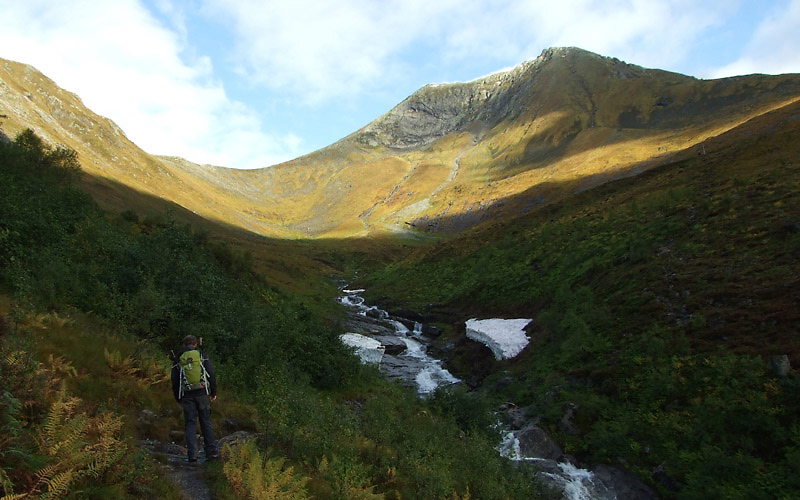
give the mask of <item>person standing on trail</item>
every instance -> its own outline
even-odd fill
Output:
[[[183,340],[183,347],[173,359],[174,364],[171,373],[172,388],[175,399],[182,405],[184,415],[187,456],[188,462],[197,462],[198,457],[197,440],[197,425],[198,419],[203,437],[206,460],[218,459],[218,453],[213,434],[210,416],[211,410],[210,404],[216,400],[217,386],[212,364],[210,360],[206,358],[198,348],[198,339],[192,335],[188,335]]]

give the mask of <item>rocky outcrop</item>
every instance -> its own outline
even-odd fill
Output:
[[[424,86],[387,113],[380,117],[356,134],[356,140],[364,145],[374,147],[380,145],[395,149],[406,149],[424,147],[442,137],[471,128],[479,135],[520,110],[514,106],[518,88],[515,84],[523,81],[530,71],[550,60],[553,51],[578,49],[549,49],[535,60],[525,62],[510,70],[496,73],[470,82],[434,84]]]

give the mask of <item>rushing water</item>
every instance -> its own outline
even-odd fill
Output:
[[[413,331],[405,325],[411,321],[404,322],[392,317],[386,312],[374,306],[368,306],[359,294],[364,290],[345,290],[340,302],[352,310],[353,314],[348,322],[348,331],[368,336],[385,341],[390,337],[404,346],[399,354],[384,354],[379,368],[388,377],[400,380],[404,384],[416,388],[419,395],[428,395],[441,386],[459,383],[460,381],[444,368],[441,361],[432,357],[427,354],[427,344],[431,341],[422,332],[423,325],[413,321]]]
[[[563,492],[563,499],[570,500],[613,500],[618,498],[615,492],[596,479],[595,474],[588,470],[580,468],[567,461],[559,462],[550,459],[524,456],[521,452],[519,439],[513,431],[508,430],[504,433],[504,437],[497,449],[501,455],[513,461],[528,463],[537,470],[537,477],[546,484]]]
[[[388,377],[396,379],[411,387],[415,387],[419,395],[423,397],[435,391],[439,387],[461,382],[444,368],[441,361],[427,355],[427,345],[430,341],[423,333],[423,325],[417,322],[413,323],[413,331],[405,325],[413,322],[392,317],[389,313],[374,306],[368,306],[360,295],[363,290],[344,290],[339,302],[352,311],[347,324],[348,331],[374,338],[385,344],[405,345],[399,354],[384,354],[379,369]],[[610,500],[618,498],[615,492],[599,481],[591,471],[579,468],[568,461],[562,462],[543,458],[522,456],[519,439],[514,431],[506,430],[501,444],[496,448],[502,456],[514,461],[527,463],[536,468],[538,477],[545,483],[563,492],[563,500]]]

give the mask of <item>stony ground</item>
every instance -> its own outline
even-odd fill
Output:
[[[155,457],[161,464],[166,476],[170,478],[180,489],[186,500],[213,500],[213,496],[205,478],[205,455],[200,440],[200,455],[198,461],[194,463],[188,463],[186,459],[187,453],[185,447],[173,443],[155,440],[143,440],[139,444]],[[221,438],[218,442],[220,448],[227,443],[243,442],[257,437],[251,433],[240,431]]]

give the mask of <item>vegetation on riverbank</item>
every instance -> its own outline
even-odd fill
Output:
[[[229,424],[259,431],[259,448],[232,452],[234,457],[249,456],[262,461],[261,470],[235,458],[225,470],[219,465],[207,468],[218,498],[244,498],[280,483],[302,488],[312,498],[353,499],[408,498],[529,498],[538,494],[528,475],[497,456],[487,420],[469,418],[470,399],[442,397],[433,403],[418,400],[413,392],[384,381],[374,369],[366,368],[339,342],[336,321],[321,318],[303,299],[252,271],[250,256],[209,241],[208,236],[165,215],[144,217],[128,211],[116,216],[102,212],[89,196],[71,185],[80,172],[74,152],[48,146],[29,130],[10,143],[0,142],[0,298],[0,337],[2,404],[0,431],[0,485],[5,498],[177,498],[177,492],[162,475],[157,463],[141,449],[138,439],[171,440],[170,431],[183,429],[166,377],[169,367],[165,354],[189,333],[201,336],[217,370],[222,394],[214,409],[214,423],[221,435]]]
[[[397,308],[420,311],[458,325],[470,317],[534,317],[530,345],[518,359],[482,366],[483,389],[526,407],[565,445],[565,451],[589,462],[623,464],[659,488],[665,498],[788,498],[800,489],[800,403],[797,398],[800,380],[796,373],[778,377],[767,369],[770,357],[787,354],[793,366],[800,366],[800,352],[796,331],[800,315],[800,185],[798,106],[792,105],[766,120],[710,141],[705,152],[640,175],[603,186],[508,223],[476,230],[429,248],[421,248],[409,259],[371,270],[362,281],[368,300]],[[474,349],[453,330],[443,341],[458,341],[449,366],[466,379],[475,375]]]

